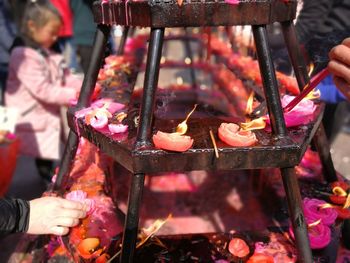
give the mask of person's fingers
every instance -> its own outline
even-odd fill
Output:
[[[66,227],[71,227],[75,226],[79,224],[79,220],[78,218],[66,217],[56,217],[52,222],[53,225],[61,226]]]
[[[73,209],[59,208],[61,209],[57,211],[56,214],[57,217],[66,217],[77,218],[77,219],[81,218],[85,218],[86,216],[86,212],[85,210]]]
[[[345,78],[343,79],[349,83],[350,83],[350,66],[342,63],[341,61],[335,60],[331,60],[328,64],[328,68],[329,72],[338,77]]]
[[[350,84],[343,79],[335,76],[333,79],[334,83],[338,89],[347,99],[348,100],[350,100]]]
[[[347,38],[343,40],[342,44],[350,48],[350,38]]]
[[[61,198],[60,200],[59,198],[60,205],[61,207],[69,209],[73,209],[86,210],[86,205],[84,203],[70,200],[65,199]]]
[[[331,49],[330,53],[329,51],[329,56],[330,60],[336,60],[344,64],[349,65],[350,65],[350,47],[342,44]]]
[[[51,233],[55,235],[59,235],[59,236],[68,234],[69,230],[69,228],[67,227],[60,226],[56,226],[51,228]]]

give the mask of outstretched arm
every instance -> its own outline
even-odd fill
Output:
[[[87,205],[82,203],[57,197],[40,197],[42,198],[35,199],[28,202],[21,199],[0,199],[0,231],[1,235],[19,232],[26,232],[29,234],[45,234],[64,235],[69,232],[69,228],[77,225],[80,219],[86,217]]]
[[[0,199],[0,231],[1,235],[4,235],[12,233],[21,232],[25,232],[28,230],[29,216],[29,202],[19,199],[9,199],[3,198],[5,199]]]

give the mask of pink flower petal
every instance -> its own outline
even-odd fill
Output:
[[[96,204],[94,200],[92,199],[87,198],[87,199],[84,200],[84,203],[87,204],[88,208],[87,215],[91,215],[95,210],[96,208]]]
[[[128,129],[128,125],[118,124],[109,124],[108,127],[109,131],[114,134],[115,133],[123,133],[127,131]]]
[[[113,102],[113,100],[109,98],[105,98],[101,99],[94,101],[91,105],[92,108],[101,108],[105,106],[107,106],[107,109],[110,113],[114,114],[113,113],[124,108],[125,106],[125,104],[117,103],[118,102]]]
[[[76,201],[81,202],[83,203],[87,197],[87,193],[81,190],[75,190],[70,192],[69,193],[65,195],[67,196],[65,198],[68,200]]]
[[[92,109],[91,107],[87,107],[89,108],[84,108],[80,110],[75,112],[75,116],[76,118],[80,118],[84,117],[93,110]]]

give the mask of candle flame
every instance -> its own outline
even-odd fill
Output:
[[[330,208],[333,208],[334,206],[328,203],[326,203],[318,206],[322,209]]]
[[[144,244],[164,225],[172,216],[170,213],[166,219],[158,219],[152,224],[147,228],[145,228],[141,229],[139,234],[138,237],[141,240],[137,243],[136,248],[142,247],[141,246]],[[107,262],[107,263],[111,263],[121,252],[121,250],[120,250],[110,258]],[[155,237],[155,243],[165,248],[167,247],[159,240],[159,239]]]
[[[147,240],[153,236],[172,216],[170,213],[166,219],[158,219],[152,224],[147,228],[142,228],[138,236],[140,238],[140,242],[138,243],[136,247],[138,248],[148,241]]]
[[[248,122],[240,123],[240,127],[244,130],[248,131],[251,130],[255,130],[264,129],[266,126],[265,118],[263,117],[259,117],[261,118],[258,118]]]
[[[311,77],[312,74],[314,69],[314,64],[311,62],[309,66],[308,76]]]
[[[253,110],[254,93],[254,91],[252,91],[249,96],[249,97],[247,101],[245,113],[247,115],[251,114]]]
[[[322,93],[318,90],[313,90],[313,91],[306,95],[305,98],[310,100],[315,99],[316,99],[320,98],[321,94]]]
[[[192,110],[190,111],[186,117],[186,118],[183,122],[179,123],[177,127],[176,128],[176,133],[178,133],[182,135],[184,135],[187,131],[188,128],[187,123],[188,120],[191,115],[195,110],[198,104],[195,104]]]
[[[337,186],[333,188],[332,191],[335,195],[342,196],[347,196],[347,195],[346,191],[341,188],[342,187]]]
[[[309,228],[319,225],[321,223],[321,219],[318,220],[312,223],[310,223],[306,226]]]
[[[350,193],[347,197],[344,205],[343,208],[345,208],[345,209],[350,207]]]
[[[120,122],[122,122],[127,116],[128,115],[124,112],[121,112],[116,115],[116,119]]]

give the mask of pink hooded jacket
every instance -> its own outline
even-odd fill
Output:
[[[47,159],[59,159],[59,146],[61,131],[60,110],[60,106],[68,104],[70,99],[74,99],[81,86],[82,81],[69,74],[64,74],[62,65],[63,61],[62,56],[48,51],[45,56],[37,50],[27,47],[17,47],[12,51],[10,59],[9,70],[5,96],[5,105],[11,107],[17,108],[20,112],[20,116],[16,128],[16,135],[20,138],[21,144],[21,153]]]

